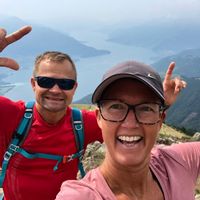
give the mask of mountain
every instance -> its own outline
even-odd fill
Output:
[[[191,22],[190,23],[170,20],[171,21],[162,21],[159,23],[154,22],[150,23],[150,22],[140,25],[134,25],[136,26],[130,24],[129,27],[119,28],[109,34],[108,40],[114,42],[126,45],[137,46],[152,49],[158,53],[166,56],[187,49],[196,48],[200,48],[200,24]]]
[[[183,90],[174,105],[168,110],[167,115],[166,123],[179,128],[187,130],[189,132],[193,133],[197,131],[199,132],[200,130],[200,108],[199,104],[200,100],[200,78],[188,78],[184,77],[184,79],[187,83],[187,87]]]
[[[92,100],[92,94],[90,94],[78,100],[73,102],[75,104],[92,104],[91,98]]]
[[[14,88],[13,83],[9,86],[7,82],[2,80],[12,75],[14,84],[18,81],[25,82],[27,74],[29,74],[34,62],[36,56],[46,51],[61,51],[66,53],[70,55],[75,62],[82,58],[105,55],[111,53],[106,50],[97,49],[93,47],[84,44],[72,37],[68,35],[53,29],[39,25],[35,24],[31,24],[20,19],[15,17],[9,17],[0,15],[0,27],[5,28],[8,34],[13,32],[26,25],[32,25],[32,31],[27,35],[20,40],[8,46],[1,54],[2,57],[10,57],[14,59],[19,63],[20,67],[20,71],[21,75],[14,74],[12,70],[1,68],[0,81],[0,94],[3,95],[10,90]]]
[[[193,133],[200,130],[200,108],[199,104],[200,100],[200,48],[197,49],[190,49],[186,50],[174,55],[165,57],[152,64],[152,65],[163,77],[165,73],[167,68],[167,67],[171,61],[175,61],[176,63],[175,69],[173,73],[175,77],[175,75],[181,76],[187,83],[187,87],[182,91],[178,99],[172,107],[168,110],[167,115],[166,123],[170,125],[181,129],[185,129],[189,132]]]
[[[48,50],[52,50],[63,51],[67,53],[71,56],[76,59],[86,57],[98,56],[100,55],[109,54],[110,52],[106,50],[100,50],[90,46],[83,44],[79,41],[72,37],[68,35],[52,29],[50,28],[35,24],[31,24],[33,30],[29,34],[22,39],[8,47],[3,53],[3,55],[8,55],[11,57],[19,57],[24,56],[22,57],[34,56],[34,57],[43,52]],[[5,17],[0,19],[0,26],[6,29],[8,34],[16,30],[25,25],[29,25],[30,23],[24,21],[15,17]]]
[[[200,108],[199,104],[200,100],[200,49],[189,49],[191,50],[186,50],[172,56],[165,57],[152,64],[152,65],[160,74],[163,78],[168,66],[171,61],[176,61],[176,66],[173,74],[177,76],[182,76],[183,80],[187,81],[187,86],[181,93],[174,105],[167,111],[167,115],[166,122],[170,125],[180,129],[184,129],[193,135],[196,131],[200,131]],[[91,94],[73,103],[82,104],[91,104]]]
[[[11,90],[16,86],[12,84],[5,85],[4,83],[3,87],[0,85],[0,96],[4,95],[5,93],[9,92]],[[1,83],[0,83],[1,84]]]
[[[198,131],[199,133],[200,129],[200,108],[199,104],[200,100],[200,79],[196,78],[190,78],[184,77],[184,79],[187,83],[187,87],[183,90],[182,91],[176,102],[167,110],[167,116],[165,122],[167,124],[182,130],[192,135],[194,133]],[[91,100],[92,94],[90,94],[77,101],[76,101],[72,103],[79,104],[91,104]]]
[[[176,102],[169,108],[167,112],[167,116],[165,122],[169,125],[177,128],[183,130],[189,134],[192,134],[198,131],[199,133],[200,129],[200,108],[199,104],[200,100],[200,78],[190,78],[184,77],[184,79],[187,83],[187,87],[183,90],[182,91]],[[90,94],[77,101],[73,102],[75,104],[91,104],[91,100],[92,94]]]
[[[191,77],[200,77],[200,48],[198,49],[190,49],[186,50],[174,55],[165,57],[152,64],[157,71],[161,74],[164,75],[165,72],[170,62],[174,61],[176,62],[176,66],[174,72],[174,74],[177,74],[182,76]]]

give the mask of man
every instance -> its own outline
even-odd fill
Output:
[[[156,140],[164,119],[166,106],[161,79],[158,74],[150,66],[134,61],[128,61],[119,64],[106,72],[101,83],[97,87],[92,96],[92,102],[97,104],[98,108],[96,112],[98,124],[101,129],[106,149],[105,158],[102,164],[97,168],[88,172],[84,178],[78,181],[73,180],[65,181],[62,185],[61,190],[57,196],[56,200],[65,200],[69,199],[78,200],[166,200],[194,200],[194,192],[197,179],[200,174],[200,142],[181,143],[165,147],[155,146]]]
[[[31,82],[32,87],[35,94],[35,104],[33,112],[33,121],[28,134],[21,147],[30,153],[45,153],[57,155],[69,156],[77,152],[71,119],[71,110],[70,105],[77,86],[77,76],[75,66],[73,62],[69,56],[63,53],[57,52],[46,52],[36,58],[35,65]],[[59,163],[57,171],[52,170],[58,161],[40,158],[36,159],[28,159],[17,152],[10,160],[3,186],[5,198],[7,200],[15,200],[36,199],[47,200],[54,199],[56,194],[59,190],[61,183],[67,179],[75,179],[78,171],[76,158],[67,163]],[[13,134],[24,114],[25,106],[23,101],[14,102],[4,97],[0,97],[0,119],[1,123],[0,130],[0,158],[2,163],[3,156],[11,140]],[[93,112],[82,111],[84,126],[84,149],[89,143],[98,140],[102,143],[102,138],[100,130],[97,125],[95,116]],[[12,68],[16,65],[9,64],[7,59],[8,66]]]
[[[71,109],[69,105],[72,101],[77,86],[76,75],[76,70],[73,62],[69,56],[60,52],[47,52],[36,59],[33,75],[31,79],[32,88],[35,94],[36,102],[33,111],[33,121],[27,137],[22,145],[23,149],[30,153],[45,153],[66,156],[73,154],[77,151],[73,131],[71,120]],[[45,159],[28,159],[17,153],[11,159],[8,168],[3,186],[6,200],[30,200],[34,199],[43,200],[50,200],[55,198],[63,181],[69,179],[76,179],[76,175],[78,170],[78,162],[76,158],[67,163],[59,163],[56,171],[52,170],[57,165],[56,161]],[[23,101],[14,102],[4,97],[0,97],[0,119],[1,123],[0,130],[0,160],[2,161],[5,152],[10,142],[14,132],[18,125],[24,113],[25,105]],[[97,140],[102,141],[101,131],[98,127],[96,120],[95,113],[87,111],[82,111],[84,124],[84,132],[85,138],[84,147],[86,148],[87,144]],[[6,36],[6,31],[0,28],[0,47],[1,51],[8,45],[24,36],[31,31],[31,27],[25,27],[10,35]],[[179,80],[171,80],[171,76],[174,65],[173,62],[169,68],[166,78],[166,94],[170,93],[167,104],[174,103],[170,99],[179,93],[177,88],[183,88],[183,82]],[[0,66],[4,66],[13,69],[18,69],[18,64],[13,60],[9,58],[0,58]]]

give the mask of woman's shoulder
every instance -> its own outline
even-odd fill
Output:
[[[80,180],[70,180],[66,181],[62,184],[61,189],[56,198],[56,200],[62,200],[67,199],[80,200],[78,199],[85,200],[103,200],[105,196],[111,196],[111,198],[107,198],[111,200],[112,198],[113,197],[111,192],[99,170],[99,167],[88,172],[84,178]]]
[[[173,144],[169,146],[159,146],[161,145],[156,146],[152,149],[151,156],[151,164],[154,165],[154,164],[159,165],[172,165],[176,164],[177,165],[181,165],[185,167],[183,168],[186,168],[190,166],[198,165],[200,158],[200,142],[184,142],[186,143]]]

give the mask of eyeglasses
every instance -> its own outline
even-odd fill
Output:
[[[120,122],[124,121],[128,114],[130,110],[133,110],[136,118],[137,122],[141,124],[152,125],[158,123],[161,119],[161,114],[165,109],[165,107],[158,103],[144,103],[135,105],[131,105],[126,103],[119,100],[103,100],[99,101],[98,106],[100,110],[101,115],[103,118],[105,120],[113,122]]]
[[[45,88],[49,88],[49,89],[53,87],[56,83],[58,85],[61,90],[71,90],[74,86],[76,81],[72,79],[60,79],[48,77],[41,76],[37,76],[36,78],[35,76],[35,79],[40,87]]]

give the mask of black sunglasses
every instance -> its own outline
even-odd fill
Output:
[[[44,88],[48,88],[48,89],[52,88],[56,83],[58,85],[60,89],[65,90],[71,90],[74,86],[76,81],[72,79],[60,79],[48,77],[41,76],[37,76],[36,78],[35,76],[35,79],[40,87]]]

